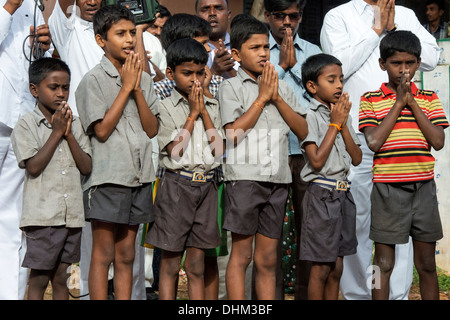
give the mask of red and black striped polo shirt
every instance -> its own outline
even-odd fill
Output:
[[[391,133],[379,151],[375,153],[373,167],[373,182],[391,183],[400,182],[412,182],[430,180],[434,178],[434,171],[435,159],[430,152],[431,148],[419,127],[410,108],[406,106],[401,112]],[[367,127],[376,127],[380,125],[396,101],[396,95],[384,83],[379,90],[365,93],[361,98],[359,113],[359,131]],[[418,89],[415,84],[411,82],[411,87],[414,98],[423,112],[434,125],[446,128],[449,125],[440,101],[435,92]]]

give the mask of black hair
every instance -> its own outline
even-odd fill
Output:
[[[161,37],[160,37],[162,46],[166,51],[172,42],[177,40],[185,38],[193,38],[201,36],[205,36],[209,37],[211,33],[211,27],[209,23],[205,20],[197,16],[183,13],[178,13],[180,14],[175,14],[168,19],[164,25],[161,32]]]
[[[121,5],[109,5],[101,7],[94,15],[93,20],[94,35],[100,34],[102,38],[107,39],[107,33],[112,26],[114,24],[118,22],[123,19],[130,21],[135,23],[135,19],[133,14],[130,10],[125,7]]]
[[[381,40],[380,45],[380,56],[383,61],[385,61],[397,52],[406,52],[413,55],[418,59],[420,58],[421,54],[421,46],[419,38],[414,34],[409,31],[400,30],[402,31],[396,31],[388,34]]]
[[[445,11],[445,0],[427,0],[426,2],[426,6],[430,5],[431,4],[437,4],[439,9]]]
[[[160,5],[159,8],[160,9],[159,11],[160,15],[159,13],[159,18],[171,17],[172,16],[170,11],[164,6]]]
[[[39,86],[41,82],[47,77],[49,73],[56,71],[63,71],[69,73],[69,80],[71,74],[70,69],[67,64],[63,61],[59,59],[53,58],[45,57],[34,61],[31,64],[28,71],[29,79],[29,83]]]
[[[340,60],[333,56],[328,54],[321,53],[321,54],[312,55],[306,59],[302,66],[302,83],[305,89],[307,87],[306,85],[309,80],[315,83],[318,83],[318,79],[321,74],[323,69],[327,66],[335,64],[335,65],[342,66],[342,64]],[[307,89],[308,94],[312,97],[312,95]]]
[[[199,42],[191,38],[184,38],[174,41],[167,49],[166,56],[167,62],[167,66],[174,70],[175,70],[175,67],[185,62],[190,62],[192,61],[197,64],[205,64],[206,66],[209,57],[208,53],[204,46]]]
[[[195,12],[197,12],[198,8],[198,4],[199,0],[196,0],[194,8],[195,8]],[[228,0],[225,0],[225,2],[227,6],[228,9]]]
[[[297,4],[299,11],[303,10],[305,8],[307,0],[264,0],[264,6],[266,11],[271,12],[283,11],[287,9],[294,4]]]
[[[242,46],[252,35],[257,34],[265,34],[269,37],[269,30],[265,24],[254,17],[248,14],[240,14],[234,17],[230,25],[230,48],[240,50]]]

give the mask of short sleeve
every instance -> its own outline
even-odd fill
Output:
[[[448,119],[447,119],[444,111],[441,102],[436,93],[433,92],[429,107],[428,114],[428,119],[436,126],[441,126],[445,128],[449,127]]]
[[[221,112],[222,126],[225,126],[226,124],[234,122],[235,120],[239,118],[243,115],[245,111],[242,102],[238,97],[230,82],[226,81],[219,87],[218,98]]]
[[[361,97],[359,109],[359,130],[361,131],[366,127],[376,127],[380,124],[378,124],[378,120],[374,111],[373,106],[370,100],[367,96],[368,95],[365,95]]]
[[[160,152],[163,153],[166,148],[168,144],[172,142],[174,138],[174,132],[178,132],[176,125],[171,116],[169,112],[162,102],[160,102],[159,107],[159,112],[158,116],[159,128],[157,136],[158,143]]]
[[[316,113],[310,110],[309,109],[306,116],[306,120],[308,125],[308,133],[305,139],[301,141],[300,142],[301,151],[304,153],[306,152],[304,147],[306,143],[315,143],[318,147],[319,145],[319,131],[318,122],[316,117]]]
[[[83,77],[76,91],[76,103],[81,123],[87,135],[93,135],[93,124],[98,121],[103,119],[108,109],[108,107],[106,103],[107,99],[103,97],[103,92],[99,83],[95,76],[90,73]]]
[[[81,149],[92,157],[92,150],[89,137],[86,134],[81,124],[81,122],[78,117],[74,117],[74,121],[72,121],[72,131]]]
[[[31,158],[37,154],[40,149],[38,140],[34,138],[33,131],[35,130],[31,130],[29,123],[22,117],[17,123],[13,131],[11,136],[11,140],[13,148],[19,167],[23,169],[25,168],[25,161]]]

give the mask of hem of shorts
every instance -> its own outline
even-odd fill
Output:
[[[253,233],[243,232],[239,230],[232,230],[231,228],[227,228],[224,226],[223,225],[223,229],[229,231],[229,232],[241,235],[248,236],[253,236],[257,234],[258,233],[264,236],[272,239],[276,239],[280,240],[281,238],[281,234],[280,236],[268,235],[257,231],[257,230]]]
[[[439,232],[440,233],[436,233],[419,236],[411,235],[412,239],[417,241],[424,242],[435,242],[442,239],[443,237],[443,233]]]
[[[409,242],[409,234],[400,236],[398,236],[390,234],[376,233],[376,234],[371,231],[368,238],[377,243],[384,244],[392,245],[399,244],[405,244]]]
[[[88,218],[87,216],[85,219],[86,222],[91,222],[92,220],[96,220],[102,222],[119,224],[132,225],[138,225],[148,223],[153,223],[154,221],[155,220],[151,218],[145,219],[141,219],[141,221],[114,221],[103,219],[92,217]]]
[[[164,245],[165,244],[160,244],[156,241],[149,242],[145,241],[143,242],[146,243],[144,244],[153,246],[159,249],[171,252],[183,252],[186,248],[191,247],[196,248],[202,250],[211,250],[217,248],[220,244],[213,247],[202,248],[197,246],[184,246],[180,249],[181,248],[176,248]]]

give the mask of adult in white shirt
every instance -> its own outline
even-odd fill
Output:
[[[49,20],[49,27],[53,37],[53,41],[60,56],[68,65],[71,71],[71,80],[68,103],[74,114],[78,114],[75,101],[75,92],[79,83],[85,74],[99,63],[105,52],[96,43],[93,26],[93,17],[101,6],[102,0],[57,0]],[[92,236],[90,223],[86,221],[86,225],[83,228],[81,244],[80,277],[80,293],[81,299],[89,299],[88,279],[91,256]],[[144,266],[144,249],[140,244],[140,238],[139,234],[143,231],[140,227],[136,243],[136,253],[133,268],[133,284],[132,299],[137,300],[146,300],[145,287]],[[137,30],[137,44],[135,50],[145,57],[144,45],[142,36],[146,27],[139,27]],[[152,75],[153,70],[149,64],[146,64],[144,70]],[[145,48],[151,52],[151,48]]]
[[[422,61],[420,71],[429,71],[435,68],[438,62],[440,50],[434,38],[422,26],[413,11],[401,6],[396,6],[394,0],[352,0],[329,11],[325,17],[320,36],[322,49],[326,53],[334,55],[341,61],[344,75],[344,90],[348,92],[352,103],[351,116],[355,119],[359,119],[359,106],[360,98],[365,92],[379,89],[382,83],[388,81],[387,73],[381,70],[379,66],[379,42],[387,33],[396,30],[409,30],[419,37],[422,47]],[[373,153],[366,145],[364,135],[360,133],[359,138],[362,143],[363,159],[362,163],[356,167],[352,167],[349,179],[352,183],[351,191],[357,205],[357,233],[358,243],[357,254],[344,258],[344,269],[341,281],[341,292],[344,299],[371,299],[371,274],[372,242],[369,238],[370,220],[370,197],[372,186],[372,173]],[[390,299],[408,299],[409,290],[412,282],[413,264],[413,254],[411,240],[408,244],[396,246],[396,260],[390,283]],[[358,120],[353,123],[356,132],[358,132]]]
[[[31,0],[0,0],[0,155],[0,250],[1,254],[0,263],[0,300],[20,300],[25,298],[28,274],[28,269],[21,267],[26,247],[24,235],[19,228],[19,223],[22,210],[22,194],[24,174],[24,170],[19,168],[12,148],[10,136],[13,128],[20,117],[26,113],[34,109],[35,101],[28,88],[28,75],[29,59],[34,60],[30,52],[30,41],[25,39],[30,33],[30,27],[36,25],[36,33],[39,41],[43,44],[42,48],[46,55],[50,56],[49,48],[51,43],[51,39],[48,27],[45,23],[41,11],[36,10],[36,20],[34,20],[35,2]]]
[[[74,114],[78,115],[75,100],[75,92],[78,85],[84,75],[101,61],[100,60],[104,53],[102,49],[97,44],[95,40],[92,20],[95,13],[101,6],[101,0],[77,0],[75,5],[75,0],[60,0],[55,2],[55,6],[49,19],[49,26],[55,47],[58,52],[61,59],[67,63],[71,71],[71,79],[68,103]]]

